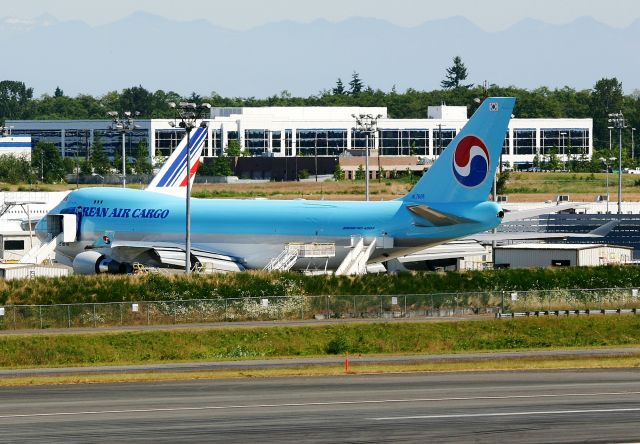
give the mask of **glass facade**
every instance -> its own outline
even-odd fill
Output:
[[[513,155],[536,155],[536,130],[532,128],[525,128],[523,129],[513,129]]]
[[[309,155],[329,156],[338,155],[344,151],[347,147],[347,130],[335,129],[298,129],[296,135],[298,151],[299,155]]]
[[[268,131],[263,129],[249,129],[245,131],[245,141],[244,139],[245,147],[245,151],[248,151],[248,155],[262,155],[267,152],[269,145]]]
[[[107,155],[112,159],[114,159],[117,153],[122,154],[122,134],[111,130],[94,130],[94,142],[96,137],[100,137],[100,140]],[[138,129],[126,134],[125,135],[125,149],[127,157],[134,157],[138,143],[143,140],[148,144],[148,130],[144,129]]]
[[[429,133],[428,129],[385,129],[380,131],[380,146],[382,155],[429,155]]]
[[[564,154],[579,155],[588,153],[589,143],[589,133],[587,129],[556,128],[546,129],[541,129],[540,141],[541,147],[541,154],[549,154],[551,149],[555,149],[557,154]]]
[[[433,139],[434,155],[440,155],[442,152],[455,137],[456,133],[455,129],[437,128],[433,130]]]
[[[166,157],[171,155],[171,154],[184,136],[184,129],[178,128],[173,128],[169,129],[159,129],[155,131],[155,153]]]
[[[90,130],[84,129],[78,129],[74,130],[65,130],[65,140],[64,157],[79,157],[86,158],[88,155],[88,150],[91,144],[90,137],[91,137]]]

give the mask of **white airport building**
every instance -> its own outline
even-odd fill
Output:
[[[429,107],[426,119],[399,119],[389,118],[387,107],[263,107],[213,108],[208,120],[209,130],[204,152],[204,157],[215,157],[225,153],[230,141],[237,140],[246,155],[276,157],[303,156],[342,156],[351,154],[362,155],[367,139],[367,134],[356,129],[354,115],[367,114],[378,116],[377,127],[369,142],[372,156],[419,156],[428,161],[435,159],[467,122],[467,107],[439,105]],[[554,150],[564,160],[571,156],[575,158],[590,158],[593,151],[593,119],[530,119],[516,117],[511,120],[504,142],[503,162],[512,165],[531,165],[536,154],[542,159]],[[12,129],[12,136],[30,136],[34,144],[41,140],[56,144],[63,156],[86,156],[88,150],[98,136],[110,156],[123,148],[120,134],[109,130],[111,120],[9,120],[5,124]],[[126,143],[127,155],[133,155],[139,140],[146,140],[151,161],[157,154],[168,156],[183,136],[183,129],[171,127],[171,119],[140,119],[135,122],[140,127],[127,135]]]

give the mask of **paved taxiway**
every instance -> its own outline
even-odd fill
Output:
[[[301,442],[602,442],[637,441],[640,437],[640,371],[621,370],[545,371],[349,376],[335,377],[252,379],[124,384],[43,386],[0,389],[0,439],[4,442],[26,441],[43,442]]]

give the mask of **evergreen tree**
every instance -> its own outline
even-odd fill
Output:
[[[138,142],[136,149],[135,156],[135,163],[134,168],[137,174],[151,174],[153,169],[149,160],[149,155],[146,141],[147,140],[143,139]]]
[[[63,97],[64,95],[64,93],[62,89],[58,87],[57,86],[54,93],[54,97]]]
[[[106,174],[110,171],[111,167],[108,156],[104,150],[99,134],[96,132],[94,138],[94,143],[90,150],[90,163],[93,170],[96,174],[102,175]]]
[[[341,78],[338,78],[335,86],[332,91],[333,91],[333,95],[345,95],[346,93],[343,82],[342,82]]]
[[[352,79],[349,83],[350,87],[350,94],[355,96],[361,93],[363,89],[364,85],[358,73],[354,71],[352,75]]]
[[[345,178],[345,174],[344,170],[342,170],[339,163],[337,163],[334,170],[333,176],[334,180],[339,181],[344,180]]]
[[[460,83],[467,78],[467,70],[464,64],[459,56],[455,56],[453,60],[453,66],[452,66],[446,70],[447,73],[444,80],[441,82],[441,86],[446,89],[456,88],[460,87],[469,88],[473,86],[472,84],[467,85],[463,85]]]
[[[357,171],[356,169],[355,178],[357,180],[364,180],[365,178],[365,172],[362,165],[359,165]]]

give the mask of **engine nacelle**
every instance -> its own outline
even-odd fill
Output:
[[[73,261],[73,267],[74,273],[87,275],[104,273],[121,274],[131,273],[133,267],[129,264],[118,262],[107,256],[96,251],[86,251],[76,255]]]

